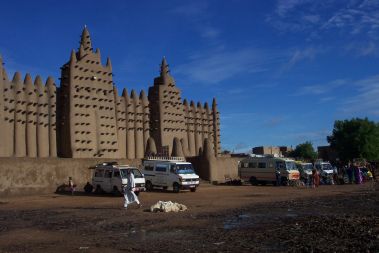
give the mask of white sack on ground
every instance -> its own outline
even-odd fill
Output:
[[[169,201],[165,202],[166,201],[158,201],[158,202],[150,207],[150,211],[153,212],[173,212],[186,211],[187,209],[187,207],[185,205]]]

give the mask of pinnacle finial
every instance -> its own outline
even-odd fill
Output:
[[[160,71],[161,76],[164,76],[168,74],[169,72],[169,65],[167,63],[165,55],[162,60],[161,67],[161,73]]]
[[[217,98],[213,98],[212,105],[212,107],[216,107],[217,106],[216,99]]]
[[[112,66],[111,61],[109,57],[107,57],[106,67],[112,68]]]
[[[13,83],[17,83],[21,82],[21,76],[20,72],[16,71],[18,72],[15,72],[15,73],[12,80]]]
[[[92,50],[92,45],[89,32],[86,25],[85,25],[83,30],[82,33],[81,38],[80,45],[82,45],[84,50],[87,51]]]
[[[77,59],[75,50],[72,50],[71,52],[70,59],[70,63],[76,63]]]

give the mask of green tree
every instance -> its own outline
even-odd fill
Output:
[[[379,123],[376,123],[367,119],[354,118],[350,120],[339,120],[335,121],[332,135],[327,137],[327,141],[329,142],[331,147],[338,153],[340,159],[345,162],[353,160],[355,158],[364,158],[370,160],[379,160]]]
[[[290,155],[292,156],[300,159],[312,161],[316,159],[317,157],[317,152],[315,152],[312,143],[309,141],[305,141],[307,142],[297,145],[296,147],[291,153]]]

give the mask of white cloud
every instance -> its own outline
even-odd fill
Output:
[[[375,42],[373,41],[367,41],[363,42],[355,41],[357,42],[352,42],[348,44],[345,48],[346,52],[350,52],[357,56],[378,56],[379,54],[379,49]]]
[[[362,113],[368,116],[368,115],[379,116],[379,75],[374,76],[364,79],[358,80],[354,83],[355,85],[357,94],[354,96],[346,98],[341,105],[340,110],[345,113],[352,114],[360,114]]]
[[[279,0],[275,11],[279,16],[284,17],[290,12],[294,9],[301,5],[302,5],[310,1],[311,0]]]
[[[266,71],[268,66],[276,62],[281,62],[284,58],[281,53],[273,52],[268,52],[262,49],[248,48],[241,48],[243,49],[231,50],[225,50],[223,49],[209,52],[208,51],[201,53],[196,53],[196,56],[190,56],[188,62],[175,68],[175,74],[182,74],[191,81],[209,84],[215,84],[243,73],[254,73]]]
[[[311,60],[315,58],[316,55],[325,51],[319,48],[311,47],[307,47],[309,48],[302,49],[298,49],[293,52],[291,57],[289,61],[285,64],[282,70],[283,71],[291,69],[293,66],[302,61],[307,59]]]
[[[274,12],[266,18],[266,21],[271,24],[277,29],[282,32],[295,32],[304,31],[309,32],[310,38],[318,38],[320,33],[325,36],[327,31],[332,31],[337,30],[342,33],[349,34],[354,37],[363,36],[373,39],[379,39],[379,1],[375,0],[342,1],[319,1],[297,0],[279,0]]]
[[[187,21],[190,22],[193,29],[197,31],[201,37],[205,39],[212,40],[217,39],[221,33],[221,30],[212,25],[210,21],[211,17],[211,12],[209,11],[208,4],[204,1],[202,2],[192,2],[181,5],[174,8],[169,12],[178,16],[186,18]]]
[[[319,84],[304,86],[297,92],[294,94],[295,96],[310,95],[323,95],[328,94],[335,91],[336,89],[348,84],[348,80],[342,79],[337,79],[324,84]]]

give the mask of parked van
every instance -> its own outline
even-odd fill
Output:
[[[320,161],[322,160],[317,160],[315,163],[315,167],[319,173],[320,177],[321,177],[322,183],[327,184],[334,184],[333,175],[334,172],[333,169],[332,165],[328,162]]]
[[[251,156],[242,160],[239,164],[238,172],[240,177],[243,181],[247,181],[254,185],[260,184],[264,185],[268,183],[276,184],[276,171],[280,172],[281,182],[283,185],[287,185],[296,181],[300,179],[299,172],[296,167],[295,161],[287,158],[283,158],[268,156]]]
[[[199,177],[194,171],[192,164],[188,162],[186,162],[184,158],[172,157],[165,158],[157,157],[149,157],[151,158],[144,159],[142,163],[142,172],[144,173],[146,180],[146,187],[147,191],[151,190],[155,187],[161,187],[164,189],[172,188],[173,191],[177,193],[181,190],[188,189],[194,193],[199,185]]]
[[[95,193],[99,193],[104,192],[108,193],[119,194],[123,192],[123,188],[127,185],[127,174],[130,169],[134,175],[135,180],[136,188],[135,192],[137,196],[141,191],[145,191],[145,180],[144,176],[138,168],[132,167],[128,165],[118,165],[117,162],[109,162],[96,165],[93,169],[94,169],[92,180],[92,184],[95,190]]]
[[[306,162],[296,161],[296,164],[300,174],[300,178],[306,185],[310,185],[311,183],[312,176],[312,172],[313,168],[314,168],[312,163]]]

